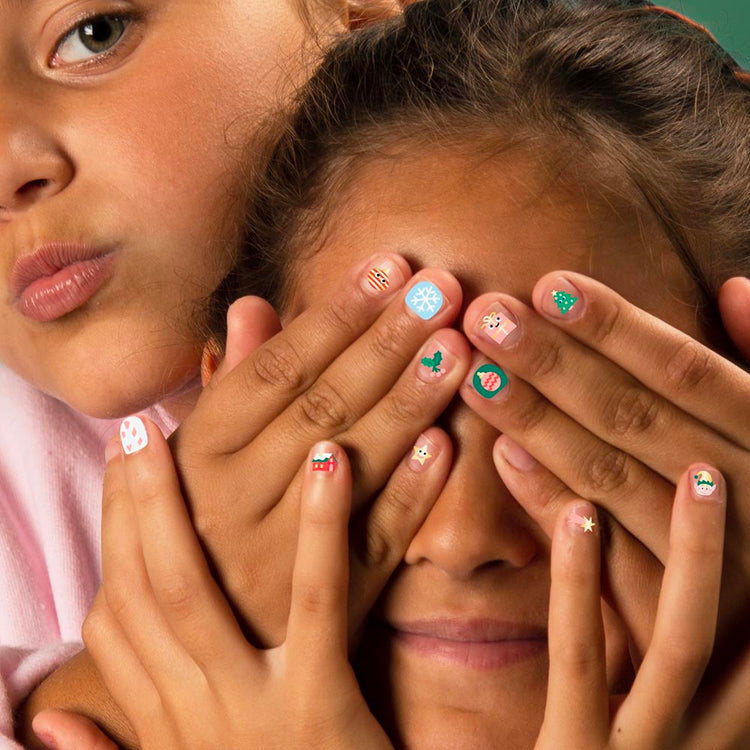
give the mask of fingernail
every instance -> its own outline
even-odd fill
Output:
[[[336,447],[332,444],[328,443],[319,443],[313,450],[311,461],[311,472],[315,475],[324,478],[333,474],[337,471],[339,464]]]
[[[375,259],[367,265],[367,269],[361,281],[361,287],[368,295],[375,296],[385,296],[400,288],[404,283],[404,278],[400,268],[394,263],[392,259],[384,256]]]
[[[723,479],[720,473],[713,467],[699,465],[690,468],[689,476],[693,497],[699,501],[707,501],[722,502],[724,498],[723,483]]]
[[[487,363],[478,367],[472,378],[472,385],[475,391],[484,398],[488,400],[495,398],[508,384],[508,378],[505,372],[496,365]]]
[[[456,361],[455,357],[442,343],[438,338],[432,338],[424,348],[418,358],[417,367],[417,376],[423,381],[429,383],[433,383],[437,382],[453,369]]]
[[[427,321],[435,317],[445,305],[446,300],[442,292],[438,286],[428,281],[421,281],[413,286],[408,292],[405,299],[406,305],[412,311],[423,320]]]
[[[440,451],[439,446],[433,441],[424,435],[420,435],[413,447],[410,455],[407,459],[407,462],[412,471],[416,473],[421,473],[429,469],[436,459]]]
[[[106,444],[105,449],[105,463],[109,463],[112,459],[120,455],[121,451],[121,443],[117,441],[117,439],[113,438]]]
[[[136,416],[132,416],[121,423],[120,432],[120,437],[122,445],[126,455],[134,454],[144,449],[148,444],[148,436],[146,428],[142,420]]]
[[[500,444],[500,448],[503,458],[513,467],[522,472],[527,472],[535,468],[538,464],[537,460],[521,446],[514,441],[504,436]]]
[[[500,346],[508,346],[515,342],[520,336],[520,331],[517,319],[502,305],[496,302],[491,305],[485,312],[480,325],[480,333]]]
[[[39,740],[50,750],[57,750],[58,746],[56,740],[54,736],[45,731],[34,731]]]
[[[542,303],[542,311],[554,318],[574,319],[582,315],[584,304],[583,295],[574,285],[562,277],[558,277],[545,294]]]
[[[589,504],[581,504],[575,506],[568,514],[566,524],[570,532],[574,534],[585,534],[598,535],[598,529],[597,514],[595,508]]]

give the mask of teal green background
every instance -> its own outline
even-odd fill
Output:
[[[750,68],[750,0],[653,0],[655,5],[662,5],[678,11],[707,27],[719,41],[745,69]]]

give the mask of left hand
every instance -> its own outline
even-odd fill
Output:
[[[246,640],[225,597],[214,581],[189,518],[166,443],[156,440],[149,448],[160,451],[160,485],[146,494],[138,487],[140,454],[112,458],[107,474],[102,525],[103,585],[83,626],[84,641],[111,694],[132,724],[142,750],[179,750],[189,747],[251,748],[391,748],[390,742],[365,703],[347,656],[348,526],[351,507],[351,472],[345,452],[333,443],[317,444],[307,459],[304,472],[299,531],[286,640],[280,647],[259,651]],[[108,603],[122,600],[123,590],[140,600],[141,620],[134,626],[132,617],[118,618],[118,608]],[[339,459],[333,472],[313,472],[311,460],[315,452],[333,452]]]
[[[607,573],[610,599],[625,622],[641,655],[651,639],[655,603],[647,604],[649,586],[634,586],[634,568],[650,579],[660,579],[668,553],[669,521],[675,484],[689,462],[698,457],[712,462],[731,478],[733,503],[726,538],[727,561],[720,614],[720,633],[744,614],[750,599],[750,374],[685,334],[632,305],[604,285],[578,273],[558,272],[546,275],[536,285],[532,295],[534,309],[505,294],[485,294],[468,306],[463,327],[472,344],[509,373],[509,384],[492,399],[482,398],[472,384],[472,377],[486,359],[477,359],[460,394],[472,409],[531,454],[557,478],[545,495],[520,499],[523,489],[508,487],[548,534],[563,503],[572,497],[586,497],[607,510],[612,518]],[[495,303],[503,303],[518,325],[500,346],[482,325],[484,317],[499,309]],[[564,315],[554,301],[552,290],[569,292],[578,299]]]

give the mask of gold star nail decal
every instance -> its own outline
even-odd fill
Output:
[[[584,533],[589,532],[593,533],[593,529],[596,525],[592,517],[583,517],[582,521],[579,526],[583,529]]]
[[[411,460],[419,462],[424,467],[426,460],[432,458],[432,454],[429,454],[428,449],[428,445],[424,444],[426,445],[420,447],[415,445],[413,448],[414,453]]]

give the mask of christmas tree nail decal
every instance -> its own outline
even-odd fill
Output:
[[[444,374],[444,370],[440,367],[443,360],[443,354],[438,350],[430,357],[421,358],[421,364],[429,370],[431,378],[441,378]]]
[[[473,379],[473,384],[475,389],[480,395],[486,399],[491,399],[507,386],[508,382],[508,378],[504,371],[495,365],[487,364],[479,367],[475,373]]]
[[[566,292],[553,290],[552,293],[553,299],[561,314],[564,315],[570,311],[570,310],[578,300],[578,298]]]

